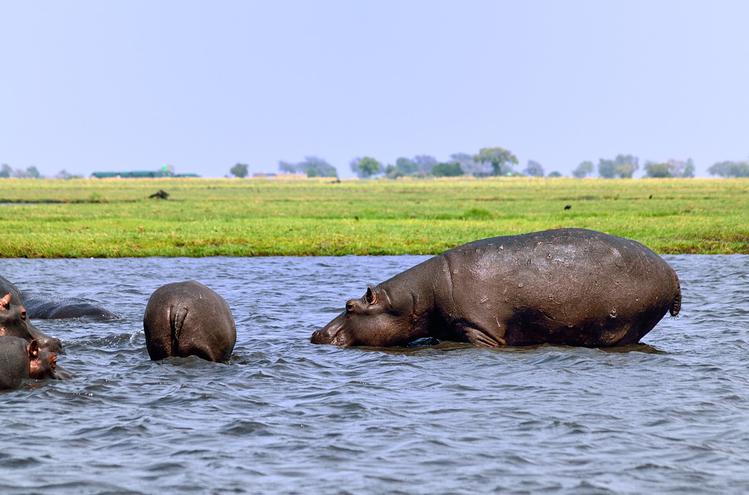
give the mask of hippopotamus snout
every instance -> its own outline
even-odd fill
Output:
[[[334,319],[321,329],[314,332],[311,337],[311,343],[316,344],[323,344],[346,345],[346,332],[344,331],[344,322],[345,312]]]
[[[62,342],[58,338],[54,337],[45,337],[39,340],[40,347],[49,351],[53,353],[64,353]]]

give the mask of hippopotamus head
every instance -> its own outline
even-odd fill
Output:
[[[62,345],[60,340],[56,338],[47,336],[33,326],[27,317],[26,309],[23,305],[14,303],[12,294],[9,292],[0,299],[0,336],[13,336],[22,338],[28,341],[36,340],[38,347],[54,353],[62,351]]]
[[[40,348],[39,344],[35,339],[27,344],[27,350],[29,362],[28,373],[30,378],[39,379],[52,378],[56,378],[57,358],[57,354],[46,349]]]
[[[25,379],[31,378],[35,379],[58,378],[57,371],[57,358],[56,354],[40,348],[36,340],[27,341],[23,338],[12,336],[0,336],[0,389],[10,389],[19,388]]]
[[[361,298],[347,301],[345,310],[323,328],[313,333],[311,342],[317,344],[332,344],[342,346],[355,346],[360,345],[382,347],[404,345],[427,334],[416,309],[416,300],[411,297],[397,296],[381,285],[374,287],[369,287]]]

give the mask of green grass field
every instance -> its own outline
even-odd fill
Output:
[[[0,179],[1,228],[0,255],[4,257],[57,257],[313,255],[437,253],[462,243],[487,237],[561,227],[585,227],[638,240],[660,253],[749,253],[749,179],[583,179],[490,178],[482,179],[367,181],[223,179],[57,180]],[[168,200],[147,199],[148,195],[162,188],[171,194]]]

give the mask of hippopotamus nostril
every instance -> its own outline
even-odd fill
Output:
[[[26,320],[27,318],[27,312],[25,308],[26,307],[21,306],[19,309],[20,313],[20,317],[22,320]]]
[[[349,300],[346,304],[346,311],[348,312],[352,312],[354,309],[354,305],[353,301]]]

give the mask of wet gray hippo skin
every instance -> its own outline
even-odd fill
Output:
[[[9,336],[0,336],[0,389],[11,389],[18,388],[25,379],[33,378],[37,379],[56,378],[56,366],[57,358],[55,353],[40,348],[36,340],[28,341],[22,338]]]
[[[34,297],[28,297],[21,292],[17,287],[5,278],[0,277],[0,294],[11,293],[15,302],[24,305],[27,311],[29,319],[54,319],[77,318],[88,318],[98,320],[108,320],[117,319],[116,315],[104,308],[92,303],[65,299],[61,300],[51,300]]]
[[[223,298],[209,288],[195,281],[187,281],[163,285],[150,296],[144,315],[144,328],[148,353],[152,360],[160,360],[170,356],[186,357],[192,355],[211,361],[227,361],[232,353],[236,340],[236,327],[230,310]]]
[[[680,287],[676,273],[662,258],[637,242],[583,229],[559,229],[521,235],[490,238],[462,245],[430,259],[376,286],[368,288],[364,297],[347,301],[345,311],[323,328],[313,333],[311,342],[346,346],[399,346],[424,337],[467,342],[488,347],[530,345],[543,343],[595,347],[615,346],[636,343],[658,323],[668,310],[673,316],[679,312],[681,301]]]
[[[101,321],[117,319],[117,316],[104,308],[88,302],[79,302],[67,300],[56,301],[52,301],[35,298],[28,298],[23,302],[31,318],[42,319],[88,318]]]
[[[23,305],[16,303],[12,292],[8,292],[4,296],[0,298],[0,336],[10,336],[19,337],[27,341],[36,340],[41,348],[45,349],[52,352],[62,352],[62,344],[60,340],[54,337],[47,336],[36,328],[28,319],[26,310]]]

